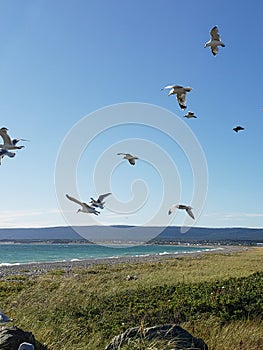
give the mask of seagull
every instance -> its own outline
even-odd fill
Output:
[[[240,132],[238,131],[244,130],[244,128],[240,126],[237,126],[232,129],[236,132]]]
[[[194,209],[191,206],[179,204],[180,205],[172,205],[168,212],[168,215],[172,214],[173,211],[177,208],[177,209],[181,209],[186,210],[186,211],[192,219],[195,219],[194,215],[191,209]]]
[[[215,26],[210,30],[210,41],[206,42],[204,48],[205,46],[205,48],[210,46],[212,54],[215,56],[218,52],[218,47],[220,46],[225,47],[225,45],[221,40],[220,36],[218,32],[218,28],[219,27]]]
[[[0,323],[6,323],[11,322],[14,320],[12,319],[7,316],[0,310]]]
[[[9,156],[7,157],[13,158],[16,154],[13,152],[11,152],[4,148],[0,148],[0,164],[1,166],[1,162],[4,157],[5,156]]]
[[[95,199],[91,197],[90,199],[91,199],[90,203],[92,203],[91,206],[94,207],[100,208],[103,209],[104,207],[105,202],[102,201],[108,196],[112,194],[110,193],[105,193],[107,194],[103,194],[99,196],[97,200],[95,200]]]
[[[168,96],[172,95],[176,95],[179,105],[183,110],[187,108],[186,103],[186,93],[191,91],[193,89],[190,87],[184,87],[177,85],[170,85],[161,89],[161,90],[170,89]]]
[[[70,200],[80,205],[81,205],[82,209],[78,209],[77,213],[79,212],[95,214],[96,215],[100,214],[100,212],[99,212],[94,208],[90,206],[84,202],[82,202],[78,200],[73,197],[72,197],[67,194],[66,193],[66,197]]]
[[[194,113],[194,112],[189,111],[185,116],[184,114],[184,117],[189,119],[192,118],[197,118]]]
[[[128,153],[117,153],[117,155],[124,155],[123,159],[127,159],[131,165],[135,165],[135,160],[138,159],[139,159],[139,158]]]
[[[12,140],[8,134],[7,131],[9,130],[5,127],[2,127],[0,130],[0,135],[2,138],[4,142],[4,144],[2,144],[1,143],[0,148],[11,149],[9,150],[20,149],[24,148],[24,146],[16,146],[16,144],[20,141],[28,141],[28,140],[17,138]]]

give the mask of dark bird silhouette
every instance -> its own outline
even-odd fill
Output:
[[[244,130],[244,128],[240,126],[237,126],[232,129],[236,132],[240,132],[238,131]]]
[[[193,118],[197,118],[194,113],[194,112],[189,111],[186,115],[183,116],[188,119]]]

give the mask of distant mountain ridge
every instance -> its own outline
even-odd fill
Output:
[[[40,241],[51,240],[83,240],[83,237],[78,234],[70,227],[48,227],[44,228],[0,228],[0,240],[36,240]]]
[[[106,238],[114,240],[128,241],[132,238],[139,241],[141,237],[150,237],[149,241],[153,243],[158,242],[222,242],[227,241],[245,242],[243,241],[263,242],[263,228],[241,228],[237,227],[229,228],[210,228],[194,227],[190,229],[185,233],[181,233],[181,228],[176,226],[162,227],[152,227],[116,225],[114,226],[81,226],[77,227],[77,233],[73,228],[68,226],[63,227],[29,228],[4,228],[0,229],[0,241],[19,241],[24,240],[37,241],[60,240],[78,241],[89,240],[106,240]],[[151,234],[156,232],[156,235]]]

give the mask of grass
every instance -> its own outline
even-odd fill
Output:
[[[124,331],[128,328],[137,326],[143,323],[146,327],[164,323],[180,322],[181,326],[197,337],[201,337],[208,345],[210,350],[263,350],[262,314],[263,310],[262,292],[263,288],[263,248],[255,248],[240,253],[226,254],[210,254],[191,257],[169,259],[153,262],[90,266],[85,269],[76,269],[69,275],[58,269],[37,277],[17,276],[5,281],[0,281],[0,292],[1,308],[11,317],[15,318],[15,325],[34,334],[39,341],[48,345],[51,350],[65,350],[71,347],[75,350],[89,349],[94,350],[103,349],[112,337]],[[137,344],[129,344],[129,349],[148,349],[161,350],[173,348],[168,344],[155,342],[150,344]],[[137,275],[139,279],[126,281],[127,274]]]

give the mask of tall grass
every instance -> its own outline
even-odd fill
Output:
[[[61,270],[51,271],[44,275],[36,277],[19,276],[0,281],[0,291],[1,307],[11,317],[15,318],[15,325],[32,332],[39,341],[48,345],[51,350],[65,350],[69,348],[76,350],[88,349],[92,350],[103,349],[113,336],[125,331],[129,327],[139,326],[142,322],[149,327],[157,324],[177,322],[195,336],[200,337],[208,344],[210,350],[258,350],[263,349],[262,341],[263,337],[262,322],[263,302],[262,298],[263,262],[263,249],[254,249],[234,254],[214,254],[162,260],[154,262],[101,265],[75,269],[69,274]],[[127,274],[139,276],[136,280],[126,281]],[[155,350],[166,349],[163,345],[154,343]],[[150,349],[151,344],[145,344],[145,349]],[[129,349],[133,349],[131,343]]]

